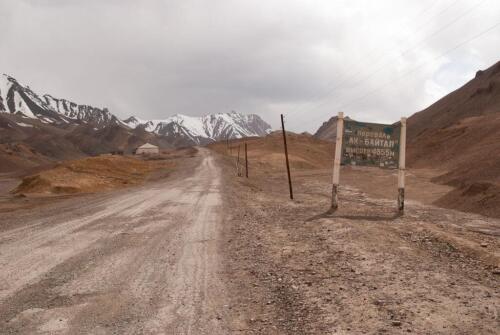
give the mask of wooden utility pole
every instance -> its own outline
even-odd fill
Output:
[[[403,214],[404,211],[405,186],[405,163],[406,141],[406,117],[401,118],[400,140],[399,151],[398,184],[398,211]]]
[[[340,171],[341,155],[342,147],[343,131],[343,127],[344,117],[343,112],[338,112],[337,124],[336,141],[334,161],[333,172],[332,198],[331,201],[331,210],[336,210],[338,207],[338,195],[339,179]]]
[[[238,145],[237,162],[237,176],[241,177],[240,164],[240,145]]]
[[[289,162],[287,146],[286,138],[286,134],[284,124],[284,118],[282,113],[281,116],[281,120],[283,136],[284,146],[286,160],[286,164],[288,179],[289,187],[290,199],[294,200],[293,199],[293,194],[292,183],[291,179]]]
[[[248,172],[248,161],[247,148],[247,144],[246,141],[244,145],[245,151],[245,170],[246,178],[248,178],[249,177]]]

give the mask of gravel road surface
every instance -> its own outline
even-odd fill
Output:
[[[225,334],[226,330],[221,312],[225,303],[225,291],[219,276],[218,233],[222,215],[219,194],[220,173],[208,151],[200,148],[198,157],[192,158],[193,168],[183,167],[180,176],[144,186],[101,195],[85,196],[61,202],[52,206],[26,211],[3,214],[0,227],[0,334]]]

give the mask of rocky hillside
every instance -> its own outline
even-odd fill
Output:
[[[327,121],[323,123],[313,136],[317,139],[321,140],[330,141],[335,141],[336,137],[337,129],[337,121],[338,117],[334,116]],[[345,118],[346,120],[350,120],[350,118],[346,116]]]
[[[47,94],[43,95],[39,95],[34,92],[27,86],[22,86],[16,79],[4,74],[0,76],[0,112],[18,115],[25,118],[36,119],[43,123],[59,126],[63,126],[67,124],[86,124],[96,128],[102,128],[111,125],[121,124],[118,118],[112,114],[105,108],[98,108],[86,105],[82,105],[63,99],[55,98]]]
[[[477,72],[475,77],[462,87],[451,93],[424,110],[410,117],[408,121],[408,161],[411,166],[440,168],[448,172],[435,180],[453,186],[457,189],[440,200],[438,204],[455,208],[469,210],[491,215],[500,216],[500,61],[486,70]]]

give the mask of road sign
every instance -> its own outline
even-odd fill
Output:
[[[375,166],[385,168],[398,168],[399,164],[400,123],[391,125],[383,124],[360,122],[344,119],[344,129],[342,141],[342,165]]]
[[[378,166],[377,167],[398,169],[398,209],[401,214],[404,210],[405,184],[405,163],[406,141],[406,118],[402,117],[400,122],[391,125],[383,124],[358,122],[345,118],[342,112],[339,112],[337,119],[337,125],[335,155],[333,167],[333,183],[332,188],[331,211],[335,211],[338,207],[338,196],[340,176],[340,167],[341,163],[345,165]]]

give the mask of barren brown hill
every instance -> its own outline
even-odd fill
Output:
[[[337,122],[338,116],[333,116],[335,117],[332,117],[327,121],[323,123],[313,136],[318,139],[328,141],[335,141],[336,137],[337,129]],[[346,116],[345,119],[347,120],[351,120],[350,118]]]
[[[266,171],[271,172],[282,171],[284,166],[283,144],[282,133],[277,131],[265,137],[259,138],[252,138],[230,141],[231,153],[236,158],[239,145],[240,149],[240,155],[243,160],[244,142],[247,142],[250,149],[248,153],[248,159],[252,166],[252,168],[265,173]],[[289,154],[290,165],[293,170],[323,169],[331,167],[334,150],[334,145],[330,142],[319,140],[304,134],[297,134],[289,132],[287,135],[287,141],[290,149]],[[210,144],[209,147],[221,153],[226,153],[227,149],[225,142],[219,142],[214,144]]]
[[[26,194],[30,193],[37,194],[50,193],[54,194],[67,193],[84,193],[111,190],[112,189],[137,184],[143,182],[153,171],[161,169],[165,171],[172,169],[173,163],[162,160],[146,160],[129,156],[106,155],[102,156],[66,161],[50,169],[45,170],[33,175],[25,177],[22,182],[13,192],[16,194]]]
[[[110,125],[95,130],[92,125],[81,124],[77,125],[68,124],[64,127],[57,127],[50,124],[43,123],[38,120],[5,113],[0,113],[0,161],[0,173],[14,173],[21,174],[27,169],[35,167],[41,167],[65,160],[97,155],[116,151],[131,152],[138,146],[148,142],[158,145],[163,149],[173,148],[171,144],[164,139],[141,129],[131,129],[118,125]]]
[[[408,162],[410,166],[439,168],[449,172],[433,180],[456,187],[456,190],[451,192],[437,202],[439,205],[496,216],[500,216],[500,61],[485,71],[478,71],[475,77],[462,87],[451,93],[424,110],[410,117],[408,121]]]

